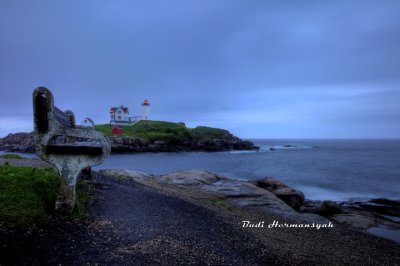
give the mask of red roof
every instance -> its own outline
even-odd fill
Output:
[[[145,99],[143,103],[143,105],[150,105],[149,101],[146,99]]]
[[[126,107],[120,106],[119,108],[113,107],[110,109],[110,113],[115,113],[116,110],[120,108],[122,109],[124,113],[128,113],[128,108]]]

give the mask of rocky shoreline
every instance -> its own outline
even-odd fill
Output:
[[[142,172],[127,170],[99,170],[104,174],[112,175],[118,178],[127,178],[148,185],[153,185],[178,189],[178,193],[185,191],[192,193],[205,193],[207,197],[220,199],[222,204],[229,208],[251,209],[266,214],[275,214],[297,223],[315,223],[326,224],[330,222],[358,231],[371,233],[400,243],[400,201],[380,198],[374,199],[363,199],[357,198],[343,202],[336,202],[328,200],[322,201],[314,201],[306,199],[301,191],[292,188],[275,178],[267,178],[251,181],[238,181],[209,172],[205,171],[192,169],[159,176],[150,175]]]
[[[229,134],[222,137],[206,141],[200,141],[184,143],[168,143],[161,140],[157,140],[153,142],[149,142],[141,138],[128,137],[122,136],[113,136],[109,137],[111,144],[112,152],[117,153],[153,152],[184,152],[199,151],[212,152],[236,150],[259,150],[259,147],[255,146],[251,141],[243,140],[231,134]],[[29,133],[19,133],[9,134],[5,137],[0,139],[0,150],[12,152],[31,153],[35,152],[33,132]],[[57,141],[63,142],[66,140],[62,139]]]
[[[5,248],[1,253],[0,262],[27,264],[65,263],[74,264],[128,264],[134,261],[146,264],[166,264],[201,264],[200,258],[208,264],[229,265],[400,265],[400,242],[383,233],[369,230],[376,228],[391,228],[392,232],[400,232],[400,201],[381,199],[360,199],[346,202],[314,201],[307,200],[302,192],[287,186],[279,180],[266,178],[250,182],[235,180],[206,171],[192,169],[163,175],[155,175],[129,170],[109,170],[93,171],[92,180],[84,180],[95,187],[93,197],[88,204],[88,219],[73,221],[56,217],[48,224],[31,229],[15,231],[0,227],[0,237]],[[50,165],[40,160],[0,158],[0,164],[9,163],[14,165],[46,168]],[[296,227],[268,227],[277,223],[281,225],[290,224]],[[321,226],[313,228],[314,223]]]
[[[297,222],[324,223],[334,222],[357,231],[368,232],[390,239],[400,243],[400,200],[380,198],[355,198],[340,202],[336,202],[328,200],[320,201],[306,199],[303,192],[288,186],[279,180],[267,177],[259,180],[241,181],[232,179],[206,171],[193,169],[162,175],[152,175],[138,171],[126,170],[100,170],[100,173],[110,175],[118,178],[129,179],[147,185],[155,185],[163,189],[167,188],[177,189],[178,193],[189,192],[193,194],[205,193],[207,198],[219,198],[228,208],[255,209],[262,213],[272,213]],[[41,160],[21,159],[10,159],[0,158],[0,164],[8,163],[19,166],[29,166],[43,168],[51,167],[51,165]]]

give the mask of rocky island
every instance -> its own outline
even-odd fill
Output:
[[[95,128],[109,137],[112,147],[112,153],[157,152],[178,152],[201,151],[211,152],[237,150],[258,150],[259,148],[249,141],[240,139],[232,134],[228,131],[223,129],[200,126],[193,128],[186,127],[184,123],[177,123],[162,121],[144,120],[130,126],[121,126],[123,134],[119,135],[112,135],[112,126],[108,124],[96,125]],[[33,137],[33,132],[31,133],[20,133],[10,134],[3,138],[0,138],[0,150],[15,152],[35,153]]]

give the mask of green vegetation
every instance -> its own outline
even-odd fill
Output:
[[[138,122],[131,126],[120,126],[123,130],[123,135],[129,137],[136,137],[145,139],[147,141],[152,143],[157,140],[161,140],[166,142],[170,144],[181,143],[191,141],[193,137],[190,129],[186,128],[183,123],[173,123],[171,122],[143,120]],[[96,125],[95,128],[108,136],[112,136],[112,126],[108,124],[103,125]]]
[[[89,183],[84,180],[79,180],[77,184],[76,190],[77,196],[76,202],[72,215],[76,218],[84,218],[86,215],[86,205],[89,200],[90,200],[91,196],[95,189],[95,187],[93,184]]]
[[[53,211],[56,198],[59,187],[59,175],[52,169],[39,169],[28,167],[17,167],[6,164],[0,166],[0,220],[12,225],[27,225],[33,222],[44,219],[50,213]]]
[[[123,130],[123,136],[142,138],[151,143],[157,140],[160,140],[170,144],[190,143],[194,141],[205,141],[229,135],[230,133],[226,130],[215,128],[201,126],[193,129],[187,128],[184,123],[177,123],[161,121],[142,120],[131,126],[120,126]],[[112,125],[108,124],[104,124],[102,125],[96,125],[95,128],[108,136],[112,136]]]
[[[174,144],[186,142],[192,140],[192,135],[190,129],[186,128],[183,123],[176,123],[160,121],[150,121],[148,120],[144,121],[140,121],[132,126],[129,132],[129,128],[123,130],[144,139],[150,142],[153,142],[157,140],[161,140],[167,143]]]
[[[223,129],[207,127],[203,126],[199,126],[191,130],[193,134],[193,135],[196,140],[203,142],[211,140],[220,138],[224,136],[228,136],[230,135],[229,131]]]
[[[218,207],[223,208],[229,211],[232,211],[234,208],[228,204],[227,204],[223,198],[211,198],[210,201],[212,204]]]
[[[60,184],[60,178],[57,172],[53,168],[43,169],[38,169],[30,167],[19,167],[5,164],[0,166],[0,222],[12,226],[26,226],[43,221],[54,212],[55,203]],[[77,200],[73,215],[75,217],[83,217],[85,212],[85,205],[90,196],[89,190],[94,188],[85,185],[81,180],[77,187]]]
[[[125,175],[120,174],[112,172],[110,173],[106,173],[114,177],[119,180],[128,180],[129,178]]]
[[[111,136],[112,134],[112,125],[108,124],[102,124],[98,125],[95,125],[95,129],[96,129],[101,132],[107,136]]]
[[[24,158],[19,155],[15,154],[3,154],[5,155],[0,155],[0,158],[13,159],[22,159]]]

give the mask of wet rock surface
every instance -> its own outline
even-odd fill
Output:
[[[157,178],[158,182],[179,185],[191,185],[210,184],[214,183],[222,179],[223,178],[213,173],[206,171],[194,169],[172,173],[167,175],[163,175]]]
[[[344,202],[322,201],[323,202],[306,200],[305,205],[299,210],[305,213],[313,213],[321,215],[341,224],[344,224],[356,229],[367,231],[369,228],[383,226],[386,228],[396,230],[400,230],[400,201],[397,200],[381,199],[355,198]]]
[[[366,229],[374,226],[377,225],[378,221],[379,220],[375,219],[372,215],[366,214],[349,213],[345,214],[337,214],[332,217],[333,220],[339,223],[345,224],[350,226],[356,229]]]
[[[269,195],[268,191],[259,188],[249,183],[244,181],[228,180],[222,180],[209,185],[204,185],[199,188],[203,190],[221,196],[233,198],[240,198],[257,197],[265,195]]]
[[[342,213],[343,211],[340,205],[333,201],[327,200],[325,200],[321,202],[316,211],[316,213],[321,215],[324,216],[329,216],[335,214]]]
[[[302,212],[307,213],[315,213],[322,216],[326,217],[330,216],[334,214],[342,213],[343,211],[341,206],[337,203],[333,201],[327,200],[315,204],[309,203],[301,209]]]

